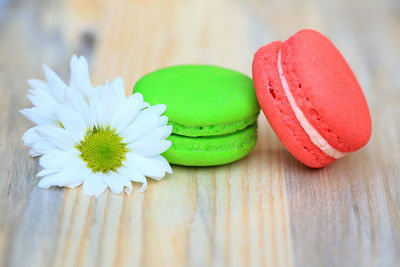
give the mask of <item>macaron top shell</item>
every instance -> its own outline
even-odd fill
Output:
[[[173,131],[176,133],[191,136],[196,136],[203,135],[198,133],[197,130],[201,130],[204,135],[215,135],[233,132],[243,129],[255,122],[259,111],[259,107],[254,90],[254,86],[252,80],[247,76],[239,72],[215,66],[207,65],[180,65],[161,69],[146,75],[137,82],[134,88],[134,92],[139,92],[143,94],[145,101],[151,104],[166,104],[167,108],[165,115],[169,118],[171,124],[176,126]],[[175,131],[186,131],[185,133]]]
[[[284,75],[297,104],[313,127],[321,134],[332,147],[342,152],[349,152],[357,150],[367,143],[371,134],[371,118],[366,100],[358,82],[353,72],[341,54],[328,38],[313,30],[302,30],[284,42],[280,50],[282,67]]]

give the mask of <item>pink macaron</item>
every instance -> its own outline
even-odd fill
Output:
[[[353,72],[342,55],[330,40],[320,33],[313,30],[302,30],[294,35],[284,42],[276,41],[260,48],[254,56],[252,72],[256,94],[260,105],[271,126],[286,148],[300,161],[309,167],[318,168],[323,167],[342,157],[347,153],[356,151],[367,143],[371,135],[371,117],[365,97],[359,84]]]

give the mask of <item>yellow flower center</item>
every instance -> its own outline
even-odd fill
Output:
[[[80,157],[86,162],[88,167],[95,173],[99,172],[106,173],[110,171],[115,171],[122,166],[122,162],[126,159],[127,147],[126,149],[127,144],[123,143],[120,136],[108,127],[106,128],[97,128],[95,127],[91,130],[89,130],[84,139],[76,147],[81,153]]]

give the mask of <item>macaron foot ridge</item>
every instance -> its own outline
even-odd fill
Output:
[[[197,137],[214,136],[234,133],[242,130],[250,126],[255,123],[259,114],[259,110],[257,113],[245,119],[239,121],[220,124],[209,125],[193,126],[188,126],[180,124],[176,122],[171,121],[169,124],[173,126],[173,130],[172,133],[174,134],[191,137]]]

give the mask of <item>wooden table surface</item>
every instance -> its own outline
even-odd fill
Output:
[[[396,0],[372,1],[365,0],[319,1],[203,0],[199,1],[91,0],[54,1],[48,0],[0,0],[0,266],[296,266],[400,266],[400,2]],[[23,146],[21,135],[32,125],[17,111],[30,106],[25,94],[29,88],[26,80],[34,77],[43,79],[42,63],[46,63],[65,79],[69,79],[69,59],[74,54],[84,55],[89,61],[94,84],[119,76],[125,79],[128,95],[135,81],[144,74],[164,66],[186,63],[200,63],[215,64],[239,70],[250,75],[252,58],[257,48],[271,41],[285,39],[302,28],[314,28],[329,36],[342,52],[353,68],[363,88],[370,106],[373,122],[372,138],[366,147],[321,170],[312,170],[301,165],[288,153],[272,131],[262,114],[259,119],[259,136],[256,148],[249,156],[235,163],[219,167],[201,168],[173,166],[174,174],[159,182],[150,182],[147,192],[138,193],[140,185],[135,185],[132,195],[117,195],[107,192],[98,199],[83,196],[80,188],[74,190],[56,189],[44,190],[37,187],[38,160],[28,156],[28,149]]]

